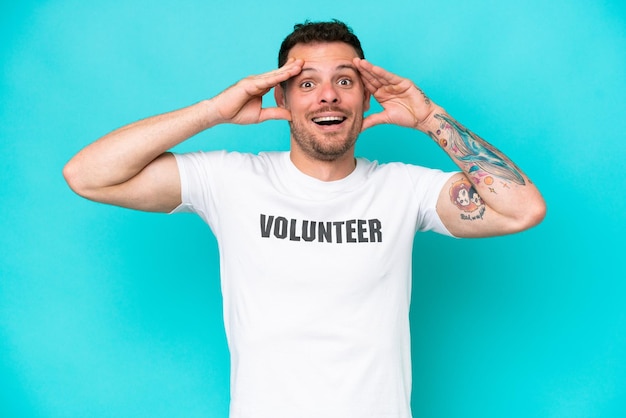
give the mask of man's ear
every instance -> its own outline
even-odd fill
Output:
[[[364,102],[363,111],[366,112],[370,109],[370,101],[371,93],[367,90],[365,90],[364,93]]]
[[[276,85],[274,88],[274,95],[275,101],[278,107],[285,108],[286,108],[286,101],[285,94],[282,82],[281,84]]]

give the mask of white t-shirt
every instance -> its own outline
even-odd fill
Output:
[[[346,178],[331,182],[323,182],[302,173],[293,165],[287,152],[262,153],[257,155],[221,152],[176,154],[181,178],[182,203],[175,212],[194,211],[209,224],[219,244],[225,327],[231,356],[231,418],[410,418],[411,381],[409,318],[412,248],[415,231],[430,230],[449,235],[436,213],[436,201],[451,173],[401,163],[381,164],[358,158],[356,169]]]

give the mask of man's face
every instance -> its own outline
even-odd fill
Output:
[[[353,154],[354,145],[362,127],[363,114],[369,107],[369,94],[365,90],[359,74],[352,61],[358,55],[350,45],[340,42],[330,43],[298,44],[289,51],[288,58],[298,58],[304,60],[302,72],[288,81],[282,95],[277,88],[276,99],[279,106],[283,106],[291,111],[292,118],[291,123],[292,151],[299,152],[318,160],[333,161],[349,153]]]

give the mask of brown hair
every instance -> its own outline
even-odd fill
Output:
[[[320,42],[343,42],[353,47],[359,58],[364,58],[364,54],[359,40],[350,27],[337,19],[327,22],[311,22],[307,20],[303,23],[294,25],[294,31],[285,38],[281,45],[278,56],[278,67],[282,67],[285,63],[290,50],[297,44],[306,44]]]

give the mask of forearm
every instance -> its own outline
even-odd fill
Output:
[[[176,111],[152,117],[127,125],[108,134],[86,147],[70,160],[64,170],[64,175],[74,190],[103,188],[123,183],[136,175],[160,155],[180,143],[217,123],[217,118],[210,99]]]
[[[468,199],[474,198],[476,205],[484,204],[490,210],[510,219],[512,223],[519,223],[522,229],[536,224],[543,218],[545,211],[545,204],[539,191],[526,175],[503,153],[456,121],[441,108],[436,106],[428,118],[421,124],[420,129],[426,133],[443,149],[465,174],[467,186],[470,187]],[[454,201],[454,191],[450,188],[450,198]],[[479,210],[473,216],[483,216]]]

